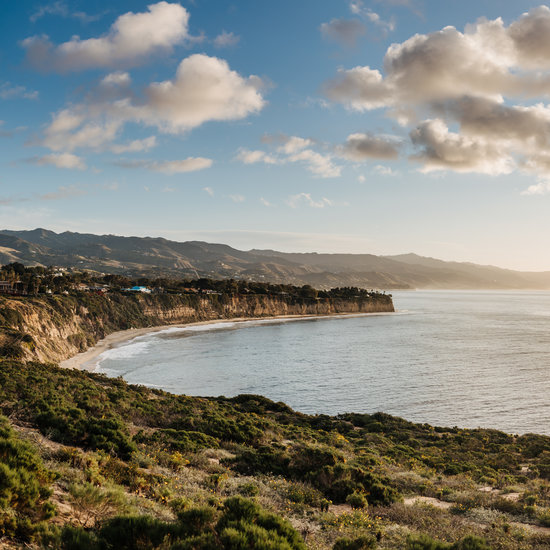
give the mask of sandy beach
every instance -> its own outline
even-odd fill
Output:
[[[392,312],[380,312],[376,313],[338,313],[330,315],[292,315],[268,317],[253,317],[227,318],[181,324],[164,325],[160,326],[131,329],[115,332],[106,336],[95,345],[87,350],[61,362],[59,366],[63,368],[68,368],[93,371],[96,365],[93,361],[104,352],[110,349],[115,348],[140,336],[169,329],[201,325],[212,325],[229,322],[266,321],[289,320],[289,319],[300,320],[341,317],[353,317],[394,314]]]

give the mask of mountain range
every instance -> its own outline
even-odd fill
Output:
[[[26,231],[0,230],[0,264],[20,262],[26,265],[73,267],[101,272],[151,277],[157,276],[225,278],[234,278],[299,285],[309,284],[317,288],[330,288],[340,286],[358,286],[367,288],[400,289],[421,288],[444,289],[550,289],[550,272],[523,272],[470,263],[444,261],[412,254],[385,256],[361,254],[288,253],[271,250],[256,250],[242,251],[223,244],[215,244],[197,241],[178,242],[161,238],[84,234],[72,232],[56,233],[42,228]]]

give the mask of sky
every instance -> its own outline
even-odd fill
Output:
[[[254,0],[139,1],[22,0],[0,4],[0,229],[34,229],[158,237],[225,243],[240,249],[267,248],[293,252],[406,253],[534,271],[550,270],[547,242],[550,232],[550,8],[535,2],[490,0],[280,0],[273,2]]]

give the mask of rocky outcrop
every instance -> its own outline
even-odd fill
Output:
[[[84,294],[77,296],[58,296],[31,298],[0,298],[0,356],[47,362],[59,362],[87,349],[108,334],[119,330],[221,319],[268,317],[295,315],[320,315],[389,312],[394,311],[391,296],[387,295],[366,299],[300,299],[282,296],[254,295],[242,295],[234,296],[214,294],[198,295],[127,295],[115,294],[104,296]]]

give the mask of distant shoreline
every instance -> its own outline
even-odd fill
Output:
[[[284,315],[269,317],[250,317],[224,318],[180,324],[161,325],[152,327],[136,328],[114,332],[99,341],[92,347],[87,350],[65,360],[60,362],[59,366],[63,368],[82,370],[93,372],[97,366],[97,363],[91,363],[96,359],[104,352],[117,347],[138,337],[175,328],[185,328],[190,326],[213,325],[229,322],[234,322],[241,323],[249,321],[254,321],[301,320],[356,317],[388,315],[393,315],[399,312],[374,312],[370,313],[337,313],[326,315]]]

